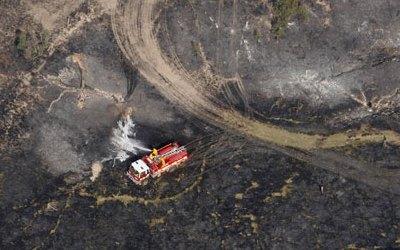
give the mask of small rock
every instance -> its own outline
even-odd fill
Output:
[[[236,193],[235,195],[235,199],[237,199],[242,200],[244,196],[244,194],[242,193]]]
[[[233,168],[235,168],[237,171],[241,166],[238,164],[234,165]]]

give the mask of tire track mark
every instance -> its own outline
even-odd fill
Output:
[[[119,4],[112,18],[112,25],[116,40],[123,53],[131,63],[133,67],[136,67],[143,77],[168,99],[177,104],[184,110],[218,127],[250,137],[268,144],[268,147],[276,147],[290,155],[293,151],[283,149],[286,147],[311,153],[302,154],[293,156],[318,166],[338,173],[345,177],[353,178],[390,191],[393,185],[400,189],[398,176],[381,169],[376,169],[370,166],[357,167],[360,163],[345,161],[333,165],[328,161],[323,161],[312,155],[322,150],[346,146],[380,142],[384,141],[400,146],[400,135],[394,131],[373,129],[367,132],[361,129],[355,131],[351,134],[345,133],[339,133],[330,135],[308,134],[293,132],[269,123],[265,123],[245,117],[237,111],[230,109],[225,109],[212,103],[212,93],[199,90],[198,86],[204,83],[187,72],[180,63],[170,59],[163,53],[156,36],[155,28],[158,21],[156,13],[162,6],[162,0],[127,0]],[[384,183],[369,182],[362,175],[367,175],[379,178],[389,178],[392,184]],[[351,164],[356,164],[356,168],[351,168]]]

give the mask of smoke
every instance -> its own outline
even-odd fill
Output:
[[[138,152],[143,151],[147,152],[152,151],[144,146],[140,140],[135,139],[136,136],[135,125],[130,116],[131,115],[126,115],[119,120],[117,124],[118,126],[112,130],[111,144],[113,144],[116,155],[114,160],[125,161],[130,155],[135,154],[135,156]]]

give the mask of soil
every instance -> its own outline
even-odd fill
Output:
[[[399,58],[400,2],[393,0],[383,1],[367,0],[362,2],[344,1],[299,0],[306,16],[290,15],[283,33],[277,37],[273,28],[281,13],[273,11],[278,1],[184,1],[132,0],[120,1],[84,0],[71,3],[65,1],[27,0],[0,2],[1,40],[0,57],[0,243],[2,248],[66,248],[70,249],[91,248],[294,248],[400,248],[400,173]],[[111,140],[112,132],[126,112],[132,112],[136,139],[151,149],[176,140],[187,147],[191,156],[189,161],[180,168],[151,181],[147,186],[136,186],[124,175],[129,164],[141,156],[133,154],[125,163],[112,160],[115,152]],[[15,38],[25,31],[27,44]],[[38,38],[49,33],[46,43]]]

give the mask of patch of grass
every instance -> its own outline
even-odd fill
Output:
[[[154,228],[156,226],[161,224],[165,224],[166,220],[165,221],[165,217],[160,217],[162,218],[154,218],[149,220],[148,223],[148,224],[150,228]]]
[[[46,31],[42,31],[36,34],[36,40],[32,47],[32,58],[35,59],[40,57],[45,54],[49,46],[50,38],[50,36],[48,32]]]
[[[272,23],[272,31],[275,35],[278,38],[283,36],[287,27],[289,22],[291,21],[293,17],[298,17],[304,20],[308,19],[308,13],[306,9],[301,4],[300,0],[276,0],[273,4],[274,19]]]
[[[50,36],[48,32],[44,30],[38,31],[33,30],[33,31],[28,32],[21,30],[17,30],[16,32],[15,45],[17,52],[21,55],[26,59],[30,61],[33,61],[39,58],[45,54],[49,45],[50,40]]]
[[[27,35],[25,31],[17,30],[16,34],[15,45],[18,52],[23,53],[24,51],[27,47]]]
[[[269,196],[264,199],[264,202],[268,202],[267,203],[271,202],[274,197],[280,197],[284,198],[286,197],[292,192],[293,188],[293,179],[298,176],[298,173],[294,173],[292,176],[285,180],[285,184],[281,187],[280,191],[276,192],[274,192]]]
[[[191,42],[194,53],[196,57],[201,57],[201,50],[200,46],[198,42],[193,41]]]

